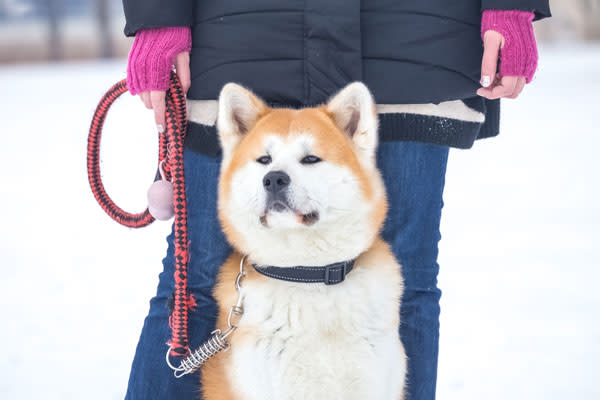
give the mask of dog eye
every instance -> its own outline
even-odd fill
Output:
[[[303,164],[313,164],[322,161],[319,157],[312,155],[306,155],[300,162]]]
[[[256,161],[259,163],[266,165],[266,164],[270,164],[272,160],[271,157],[272,156],[267,155],[259,157]]]

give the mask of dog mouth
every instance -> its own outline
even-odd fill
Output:
[[[268,203],[267,207],[267,211],[265,214],[269,212],[269,211],[282,212],[286,211],[288,209],[292,210],[291,209],[291,208],[287,202],[280,200],[275,200]]]
[[[319,219],[319,214],[316,210],[306,214],[301,214],[300,216],[301,220],[304,225],[310,226],[316,223]]]
[[[306,213],[303,213],[296,210],[292,207],[285,201],[279,200],[273,200],[268,203],[266,208],[263,214],[259,218],[261,224],[265,227],[269,227],[268,219],[269,215],[274,212],[277,213],[289,212],[295,215],[299,223],[306,226],[310,226],[315,224],[319,219],[319,214],[317,210]]]

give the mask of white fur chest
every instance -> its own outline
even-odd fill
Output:
[[[242,284],[245,311],[238,330],[232,339],[231,364],[228,369],[231,385],[243,400],[266,400],[357,399],[400,400],[405,372],[405,358],[398,334],[399,303],[401,292],[400,272],[390,273],[390,268],[364,268],[357,264],[341,284],[329,286],[322,284],[291,283],[273,279],[263,279]]]

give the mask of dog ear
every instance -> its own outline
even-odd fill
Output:
[[[374,160],[378,139],[377,133],[378,125],[378,120],[375,108],[375,103],[371,94],[367,87],[362,82],[355,82],[348,85],[335,95],[333,97],[326,106],[327,110],[332,116],[337,126],[349,135],[349,136],[355,144],[357,152],[361,155],[370,159]]]
[[[219,96],[218,106],[217,127],[222,147],[224,154],[231,153],[243,135],[250,131],[259,118],[268,110],[267,106],[257,97],[252,92],[237,84],[229,83],[223,87]]]

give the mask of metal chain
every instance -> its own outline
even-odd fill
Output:
[[[181,360],[180,365],[177,367],[172,364],[170,360],[170,353],[172,349],[170,347],[166,354],[166,363],[174,372],[175,378],[180,378],[188,374],[192,374],[211,358],[215,356],[220,352],[229,350],[230,346],[226,339],[237,329],[240,320],[244,312],[243,305],[243,296],[241,292],[241,283],[242,279],[245,275],[244,270],[244,263],[247,256],[243,256],[240,262],[240,270],[235,281],[235,287],[237,294],[237,300],[235,304],[230,307],[227,320],[228,327],[224,332],[219,329],[214,330],[211,334],[211,337],[207,340],[188,356]]]

